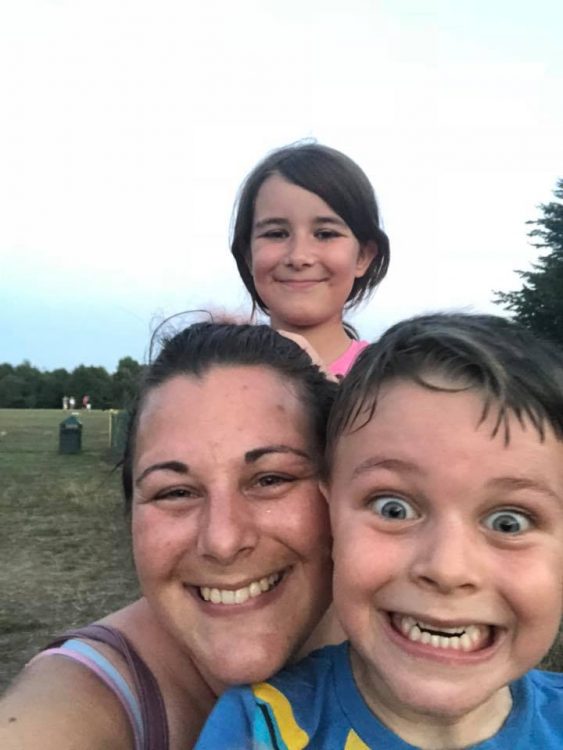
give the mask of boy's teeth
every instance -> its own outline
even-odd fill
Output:
[[[452,628],[441,627],[415,619],[411,616],[398,616],[394,618],[404,636],[413,642],[417,642],[437,648],[458,650],[466,652],[474,651],[483,646],[486,641],[489,631],[488,627],[474,624]]]
[[[236,590],[212,588],[204,586],[199,588],[200,595],[206,601],[216,604],[242,604],[251,598],[255,598],[269,590],[278,583],[281,577],[281,573],[276,573],[252,582],[249,585]]]

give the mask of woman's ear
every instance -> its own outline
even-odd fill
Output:
[[[356,264],[356,270],[355,274],[356,278],[363,277],[373,260],[374,260],[378,253],[377,243],[372,240],[360,245],[360,248]]]

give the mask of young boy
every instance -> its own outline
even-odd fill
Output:
[[[417,748],[439,750],[458,748],[550,750],[563,747],[563,675],[533,670],[557,636],[563,604],[563,353],[514,323],[496,316],[429,315],[398,324],[365,351],[341,385],[329,424],[327,465],[331,467],[326,489],[334,535],[334,601],[350,643],[325,648],[264,683],[227,692],[218,703],[196,746],[200,750],[257,748],[351,750]]]

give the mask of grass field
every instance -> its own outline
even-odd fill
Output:
[[[108,413],[95,411],[81,415],[83,424],[82,453],[74,455],[59,455],[58,450],[58,430],[64,412],[45,410],[0,410],[0,692],[40,646],[54,634],[72,626],[85,624],[122,606],[138,595],[131,559],[128,525],[122,510],[118,472],[112,471],[113,464],[108,447]],[[563,671],[563,648],[560,640],[544,663],[545,667]]]
[[[138,592],[131,561],[128,524],[123,515],[118,472],[114,471],[108,447],[109,416],[107,412],[92,411],[80,415],[83,425],[81,454],[59,455],[59,423],[66,414],[57,410],[0,410],[0,692],[33,653],[54,634],[71,626],[85,624],[133,600]]]

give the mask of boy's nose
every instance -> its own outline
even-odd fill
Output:
[[[460,521],[432,525],[416,542],[411,569],[411,575],[418,585],[444,593],[469,593],[478,589],[482,581],[482,566],[483,560],[480,548],[477,530],[469,529]]]

